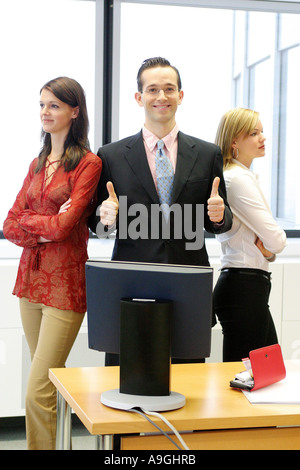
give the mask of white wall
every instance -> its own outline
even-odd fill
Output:
[[[0,323],[0,417],[17,416],[24,415],[24,401],[27,378],[30,365],[29,353],[19,316],[18,299],[11,295],[16,276],[18,259],[22,250],[4,240],[0,240],[0,290],[1,300]],[[277,262],[271,264],[272,276],[272,288],[270,300],[270,306],[285,359],[300,359],[300,240],[290,240],[283,254],[278,256]],[[87,332],[86,317],[67,363],[68,367],[95,366],[102,366],[104,362],[104,354],[88,349]],[[89,244],[89,258],[99,258],[110,259],[112,242],[93,239]],[[219,324],[212,329],[212,352],[208,362],[217,362],[222,361],[222,332]],[[210,239],[206,242],[214,272],[215,280],[217,279],[220,253],[220,246],[214,239]]]

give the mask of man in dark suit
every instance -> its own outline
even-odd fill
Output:
[[[223,176],[223,161],[220,149],[215,145],[185,134],[179,131],[175,119],[177,108],[182,102],[183,94],[179,72],[165,59],[157,57],[145,61],[139,70],[137,78],[138,88],[135,98],[139,106],[144,107],[145,117],[144,127],[138,134],[100,148],[98,154],[102,159],[103,167],[98,190],[98,202],[102,207],[90,219],[90,228],[100,236],[105,235],[105,230],[117,229],[112,260],[163,263],[208,266],[209,262],[203,238],[203,228],[212,233],[221,233],[230,229],[232,224],[232,215],[226,199],[226,191]],[[161,211],[151,210],[160,206],[157,184],[156,159],[157,143],[161,138],[164,142],[164,151],[171,162],[174,173],[171,201],[171,208],[167,223]]]

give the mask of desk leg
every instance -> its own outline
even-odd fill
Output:
[[[57,415],[56,438],[56,450],[71,450],[71,408],[66,402],[62,395],[57,391]]]
[[[97,435],[96,438],[96,450],[113,450],[113,436],[111,435]]]

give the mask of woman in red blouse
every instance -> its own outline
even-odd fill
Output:
[[[88,140],[88,120],[84,90],[75,80],[65,77],[60,77],[46,83],[40,91],[40,111],[43,145],[39,156],[31,163],[22,187],[4,223],[3,230],[5,237],[12,242],[23,248],[13,294],[19,297],[22,322],[29,347],[32,361],[26,396],[26,428],[28,449],[55,449],[56,413],[56,392],[48,377],[48,368],[63,367],[79,330],[86,310],[85,265],[87,258],[88,227],[87,220],[95,206],[95,193],[102,169],[101,159],[90,151]]]

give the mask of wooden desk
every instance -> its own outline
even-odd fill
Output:
[[[241,391],[230,389],[229,382],[237,372],[243,370],[242,363],[211,363],[207,364],[171,365],[171,390],[181,393],[186,396],[186,405],[180,409],[163,413],[178,431],[194,430],[193,433],[183,434],[183,438],[191,450],[206,449],[300,449],[300,405],[251,405]],[[70,407],[73,410],[91,434],[101,436],[119,434],[152,433],[156,430],[153,425],[137,414],[108,408],[100,402],[100,395],[102,391],[119,388],[119,367],[93,367],[84,368],[49,369],[49,377],[58,390],[58,435],[57,448],[67,448],[70,436],[68,424],[70,420]],[[133,436],[122,439],[122,449],[176,449],[164,435],[155,436]],[[158,418],[150,417],[164,430],[169,431],[168,427]],[[108,440],[108,448],[112,440]]]

